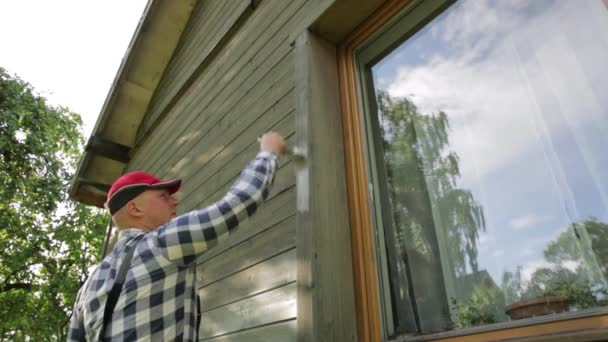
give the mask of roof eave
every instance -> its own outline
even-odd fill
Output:
[[[102,207],[105,200],[107,188],[124,170],[129,160],[129,151],[134,146],[137,131],[143,119],[149,103],[176,48],[197,0],[173,0],[169,1],[149,0],[108,94],[71,183],[69,194],[71,198],[83,203]]]

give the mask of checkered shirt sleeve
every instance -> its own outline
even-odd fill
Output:
[[[68,341],[91,341],[97,339],[102,323],[106,300],[115,280],[117,272],[124,260],[128,241],[136,235],[146,234],[138,243],[109,327],[105,331],[105,340],[120,341],[149,341],[163,340],[190,341],[196,338],[196,257],[217,244],[217,240],[236,229],[239,223],[254,213],[268,195],[277,167],[277,156],[268,152],[260,152],[254,161],[247,166],[223,198],[207,208],[190,212],[175,218],[168,223],[149,233],[136,229],[125,229],[112,252],[92,273],[78,293],[68,332]]]
[[[272,183],[277,165],[275,155],[268,152],[260,152],[255,161],[247,166],[225,196],[214,204],[206,208],[189,212],[176,218],[153,232],[157,239],[157,246],[168,260],[179,264],[186,265],[194,261],[196,257],[208,250],[211,245],[236,228],[242,220],[253,214],[261,203],[267,196]]]

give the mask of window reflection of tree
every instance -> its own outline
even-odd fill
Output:
[[[598,221],[598,219],[593,217],[582,222],[571,224],[565,231],[560,234],[556,240],[550,243],[544,252],[545,259],[549,262],[558,265],[568,262],[577,264],[577,273],[589,275],[590,280],[594,282],[598,282],[605,286],[605,282],[608,275],[608,224]],[[588,242],[581,247],[580,243],[575,243],[576,240]],[[597,265],[597,270],[589,266],[595,264]]]
[[[582,222],[571,223],[554,241],[550,242],[544,251],[544,256],[550,266],[536,269],[531,275],[529,280],[523,279],[521,265],[514,272],[504,272],[502,286],[508,303],[550,295],[566,298],[572,308],[583,309],[608,305],[608,290],[606,282],[608,275],[608,224],[599,221],[593,217]],[[590,242],[581,244],[580,240]]]
[[[478,272],[477,249],[479,231],[485,230],[485,221],[482,207],[474,198],[469,190],[458,188],[456,182],[460,174],[457,155],[449,149],[449,120],[444,112],[428,115],[421,114],[413,102],[406,98],[391,97],[380,90],[377,94],[378,124],[381,137],[388,196],[394,232],[386,235],[389,258],[391,283],[393,298],[407,292],[414,297],[413,303],[406,299],[402,301],[414,306],[418,327],[424,332],[448,329],[451,325],[447,297],[452,297],[472,290],[462,288],[457,280],[467,275],[467,268],[471,274]],[[399,300],[394,298],[393,306],[397,305],[396,316],[397,322],[409,313],[399,306]],[[404,279],[408,275],[400,274],[409,264],[411,277],[410,288]]]
[[[397,330],[407,331],[408,321],[415,317],[417,329],[423,332],[443,330],[453,327],[448,312],[460,309],[458,303],[466,305],[474,295],[488,297],[491,305],[486,305],[484,315],[491,316],[491,320],[477,322],[481,324],[505,319],[504,306],[517,298],[539,296],[547,293],[570,297],[571,306],[581,309],[608,304],[606,280],[608,276],[608,225],[593,218],[571,225],[554,241],[549,244],[544,252],[545,259],[553,266],[536,269],[527,282],[521,279],[521,265],[515,273],[505,272],[501,292],[493,282],[489,287],[475,280],[476,276],[487,272],[478,269],[477,250],[479,232],[486,230],[483,209],[469,190],[458,188],[456,182],[460,175],[458,155],[449,150],[449,120],[444,112],[424,116],[410,99],[390,97],[386,92],[378,91],[376,101],[386,184],[390,217],[395,231],[386,234],[390,271],[389,275]],[[574,270],[563,265],[576,265]],[[448,308],[448,297],[452,307]],[[462,327],[461,322],[454,323]]]

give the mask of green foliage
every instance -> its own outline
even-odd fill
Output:
[[[581,283],[564,283],[559,284],[549,292],[547,292],[547,295],[554,295],[567,299],[571,307],[580,310],[602,306],[606,306],[608,303],[608,291],[605,287],[593,288],[590,284],[585,282]]]
[[[71,201],[67,197],[67,189],[83,145],[80,117],[66,108],[49,106],[44,98],[35,93],[29,84],[9,74],[0,67],[0,341],[48,341],[65,340],[67,324],[76,292],[88,274],[89,267],[98,260],[106,219],[100,211]]]
[[[571,308],[584,309],[608,305],[608,289],[603,286],[595,286],[588,281],[579,277],[578,274],[566,268],[558,266],[554,268],[539,268],[532,274],[529,281],[524,281],[521,276],[521,267],[515,272],[505,272],[503,279],[503,289],[507,298],[507,303],[512,303],[520,301],[549,296],[557,296],[567,300]]]
[[[470,299],[467,303],[460,302],[452,297],[453,311],[457,327],[462,328],[472,327],[480,325],[496,323],[498,321],[496,312],[502,308],[503,295],[500,289],[496,287],[475,286]]]
[[[451,262],[450,268],[454,278],[466,275],[467,264],[474,272],[478,270],[477,251],[479,232],[485,230],[485,220],[482,206],[475,199],[470,191],[457,187],[457,180],[460,176],[459,158],[449,147],[449,120],[445,112],[423,114],[408,98],[392,97],[387,93],[382,91],[377,94],[377,99],[381,133],[383,138],[383,149],[394,221],[400,226],[399,242],[403,245],[410,244],[414,250],[428,259],[432,259],[432,238],[428,235],[435,225],[439,235],[442,233]]]
[[[446,296],[456,296],[457,289],[453,285],[457,279],[467,276],[467,269],[478,272],[477,249],[479,232],[485,230],[485,220],[481,204],[476,201],[471,191],[458,187],[457,183],[460,176],[459,157],[450,148],[448,115],[444,112],[432,113],[422,113],[410,99],[403,97],[392,97],[386,92],[378,90],[377,97],[378,116],[370,120],[378,120],[374,133],[379,135],[382,143],[374,145],[376,158],[383,158],[377,166],[379,177],[387,183],[379,182],[380,191],[389,195],[382,198],[383,221],[394,225],[394,233],[385,234],[389,258],[391,285],[400,287],[391,291],[404,303],[409,300],[403,295],[410,292],[407,283],[406,267],[400,265],[405,259],[416,275],[411,274],[419,319],[426,330],[443,330],[451,324]],[[399,304],[397,310],[398,325],[403,327],[413,324],[413,314],[406,310],[407,304]]]
[[[544,251],[545,258],[548,262],[559,265],[565,262],[573,262],[581,265],[585,265],[587,269],[583,271],[587,274],[592,274],[596,278],[608,278],[608,224],[599,221],[597,218],[592,217],[584,221],[570,224],[567,229],[562,232],[555,241],[551,242]],[[597,272],[592,268],[589,267],[596,264],[598,268]],[[581,244],[587,241],[588,241],[582,249]]]

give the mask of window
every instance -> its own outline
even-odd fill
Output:
[[[464,0],[453,3],[446,1],[413,1],[354,53],[363,112],[362,120],[372,225],[376,233],[374,243],[382,328],[386,337],[426,334],[510,322],[525,322],[538,317],[561,319],[608,305],[608,99],[608,35],[608,11],[603,0],[575,1],[544,0],[532,1],[492,1]]]

